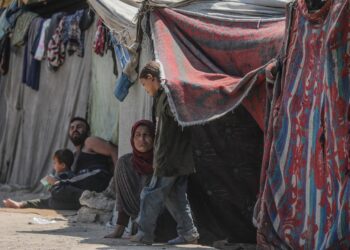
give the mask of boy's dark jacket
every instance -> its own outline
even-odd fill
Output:
[[[161,88],[155,97],[153,106],[154,116],[156,120],[156,131],[154,149],[154,159],[153,163],[155,176],[163,176],[168,177],[173,176],[188,175],[195,172],[193,154],[192,156],[191,135],[189,128],[181,128],[175,120],[168,103],[166,94],[163,88]]]

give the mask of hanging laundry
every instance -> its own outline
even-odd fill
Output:
[[[82,32],[88,29],[94,21],[95,13],[90,9],[84,9],[83,14],[80,20],[79,25],[80,28]]]
[[[22,9],[18,4],[17,1],[13,1],[7,9],[1,14],[0,19],[0,40],[9,32],[14,28],[17,18],[21,15],[23,10]]]
[[[52,15],[50,24],[46,32],[45,37],[45,51],[48,47],[49,42],[55,33],[56,30],[61,20],[65,14],[64,12],[59,12]]]
[[[121,66],[122,70],[124,70],[125,69],[127,64],[130,60],[130,56],[128,50],[120,43],[117,40],[111,32],[110,34],[110,38],[112,45],[114,49],[115,55]],[[123,101],[127,95],[128,93],[128,89],[131,87],[132,83],[129,78],[127,74],[124,72],[122,72],[116,82],[114,93],[114,94],[119,101]]]
[[[10,39],[9,34],[6,34],[0,42],[0,75],[6,75],[8,71],[9,67],[10,53]]]
[[[66,17],[62,17],[57,28],[56,29],[55,34],[54,34],[49,42],[48,46],[47,53],[48,64],[50,69],[56,70],[64,63],[65,57],[65,47],[63,41],[63,30],[65,23]]]
[[[121,65],[121,68],[124,69],[129,61],[130,61],[130,56],[128,51],[125,46],[120,43],[111,32],[110,34],[110,39],[116,55]]]
[[[38,46],[39,41],[43,24],[44,23],[44,19],[40,17],[36,17],[32,22],[29,28],[28,35],[28,40],[25,49],[23,64],[22,83],[24,83],[30,87],[35,90],[39,90],[40,73],[40,69],[41,65],[40,61],[36,60],[34,57],[35,52]]]
[[[99,18],[99,20],[97,22],[97,30],[94,38],[93,45],[93,51],[97,54],[101,56],[103,56],[105,52],[106,39],[106,31],[103,22],[101,18]]]
[[[111,50],[111,52],[113,63],[113,73],[117,78],[119,74],[118,73],[118,69],[117,60],[114,50],[113,46],[110,44],[110,40],[109,40],[106,42],[107,46],[107,50]],[[109,37],[108,35],[107,38]]]
[[[0,6],[1,8],[5,8],[9,6],[11,4],[12,0],[1,0],[0,2]]]
[[[84,55],[84,32],[81,31],[79,24],[84,12],[83,10],[79,10],[72,15],[66,17],[66,20],[63,32],[63,43],[65,44],[68,54],[71,55],[76,51],[78,56],[83,57]]]
[[[11,44],[13,46],[22,46],[26,43],[25,42],[29,27],[33,19],[38,16],[36,13],[32,12],[24,12],[24,13],[20,15],[17,19],[13,32],[12,31]]]
[[[51,20],[52,19],[48,19],[44,21],[40,36],[38,46],[35,52],[34,58],[37,60],[41,61],[44,57],[45,51],[45,35],[50,24]]]

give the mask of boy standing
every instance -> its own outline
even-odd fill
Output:
[[[144,188],[141,194],[141,202],[139,215],[136,221],[138,225],[138,233],[130,241],[148,244],[152,244],[156,222],[158,216],[165,205],[177,223],[177,227],[178,237],[168,242],[170,244],[184,244],[197,243],[199,235],[192,219],[190,206],[186,194],[188,175],[195,172],[189,131],[181,128],[175,120],[169,106],[165,92],[161,85],[160,72],[160,64],[154,61],[150,61],[142,70],[140,74],[140,80],[147,93],[154,98],[153,110],[156,121],[156,132],[154,144],[154,159],[153,163],[154,173],[150,185]]]

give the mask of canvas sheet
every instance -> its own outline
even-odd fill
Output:
[[[106,26],[112,30],[119,41],[123,44],[131,46],[136,37],[136,16],[138,11],[138,7],[129,3],[126,3],[122,1],[104,0],[88,0],[89,4],[92,8],[103,20]]]
[[[89,108],[89,120],[91,127],[91,135],[98,136],[114,143],[114,144],[118,144],[118,126],[119,104],[113,93],[115,82],[117,78],[113,73],[113,67],[114,65],[110,49],[107,53],[102,57],[92,52],[91,85]]]
[[[181,5],[173,8],[179,12],[194,16],[208,16],[212,18],[233,20],[231,19],[244,19],[267,18],[273,18],[284,17],[285,13],[285,6],[287,1],[270,1],[272,0],[264,1],[241,0],[231,1],[233,0],[225,1],[218,1],[207,0],[203,1],[194,1],[187,5]]]
[[[153,11],[151,17],[151,23],[155,53],[157,58],[163,64],[164,80],[164,86],[169,98],[170,105],[179,123],[184,126],[204,123],[217,118],[232,110],[246,98],[243,104],[263,128],[265,71],[264,65],[278,54],[281,47],[284,34],[285,24],[284,19],[262,20],[237,20],[233,21],[212,19],[207,17],[191,17],[167,8]],[[249,92],[255,95],[249,96]]]
[[[10,63],[10,69],[7,75],[1,77],[0,86],[0,127],[0,170],[1,182],[29,187],[39,183],[40,178],[52,170],[52,156],[55,150],[66,146],[73,147],[69,144],[67,135],[69,119],[76,115],[86,117],[91,78],[91,53],[86,53],[84,58],[74,56],[67,56],[65,63],[54,73],[49,70],[44,60],[41,65],[40,86],[39,91],[35,91],[21,83],[23,54],[24,49],[22,48],[11,54]],[[85,35],[85,51],[91,51],[93,36],[92,30],[88,30]]]
[[[239,18],[249,19],[254,18],[264,18],[283,17],[285,12],[285,5],[292,0],[226,0],[222,1],[206,0],[197,1],[193,0],[151,0],[147,2],[151,8],[158,7],[176,8],[177,11],[197,16],[207,16],[226,19]],[[126,43],[124,44],[130,45],[135,40],[136,32],[136,22],[138,12],[141,6],[140,1],[136,0],[122,0],[118,1],[108,0],[88,0],[89,4],[104,21],[105,24],[111,29],[115,31],[118,36],[118,40]]]

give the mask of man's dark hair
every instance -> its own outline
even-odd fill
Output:
[[[74,161],[74,155],[72,151],[68,149],[59,149],[61,150],[57,150],[54,154],[54,158],[56,158],[59,163],[64,163],[66,167],[70,170],[71,167]]]
[[[75,121],[80,121],[85,123],[88,135],[90,132],[90,126],[86,119],[85,119],[81,117],[73,117],[70,121],[69,125],[70,124],[73,123]]]
[[[149,74],[153,77],[157,78],[160,82],[160,64],[158,62],[154,61],[150,61],[143,67],[140,73],[140,74],[139,78],[146,79],[148,74]]]

